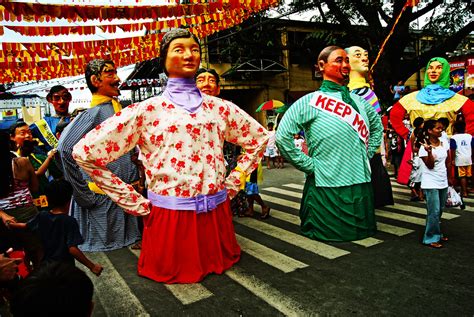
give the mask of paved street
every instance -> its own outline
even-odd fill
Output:
[[[443,214],[442,225],[450,239],[440,251],[421,245],[426,213],[424,203],[408,202],[409,192],[406,187],[393,184],[396,205],[377,210],[378,233],[374,237],[349,243],[323,243],[300,236],[298,211],[304,180],[303,174],[286,164],[284,169],[264,170],[264,182],[261,186],[262,197],[272,208],[270,220],[234,218],[237,239],[243,250],[241,261],[225,274],[208,276],[202,283],[189,285],[164,285],[136,276],[137,252],[127,249],[104,253],[90,253],[90,257],[105,267],[102,277],[92,277],[95,285],[95,316],[267,316],[290,315],[295,316],[326,315],[345,316],[349,315],[372,316],[473,316],[474,309],[474,195],[467,200],[467,209],[463,211],[458,208],[448,210]]]

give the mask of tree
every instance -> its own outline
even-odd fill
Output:
[[[418,70],[426,65],[429,59],[436,56],[445,56],[446,52],[453,51],[474,29],[472,0],[437,0],[425,1],[421,0],[416,9],[409,7],[401,14],[393,33],[388,41],[372,74],[375,84],[375,91],[382,101],[389,102],[391,97],[388,87],[398,80],[405,80]],[[344,36],[338,35],[340,40],[350,45],[358,45],[368,49],[371,54],[372,61],[395,23],[407,0],[362,0],[358,1],[338,0],[294,0],[289,6],[289,10],[296,10],[310,7],[317,12],[312,21],[340,24],[346,31]],[[433,44],[421,51],[410,59],[403,59],[404,53],[412,40],[413,31],[417,21],[422,17],[426,23],[421,30],[423,35],[435,38]]]

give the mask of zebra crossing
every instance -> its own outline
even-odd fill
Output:
[[[242,249],[243,257],[239,263],[218,278],[219,283],[236,285],[246,292],[247,296],[252,296],[267,304],[270,312],[291,316],[311,315],[313,313],[293,296],[285,294],[280,281],[296,273],[311,269],[319,261],[337,261],[342,258],[350,257],[353,252],[369,252],[370,249],[423,230],[426,212],[424,203],[409,203],[409,189],[392,182],[392,187],[396,204],[376,210],[378,233],[373,237],[347,243],[326,243],[310,239],[299,234],[300,221],[298,212],[304,184],[288,183],[278,187],[261,188],[261,197],[271,208],[271,220],[265,221],[255,218],[234,218],[237,240]],[[118,310],[125,316],[152,316],[156,314],[143,304],[147,297],[165,299],[168,305],[177,311],[219,297],[219,289],[208,285],[206,278],[202,283],[179,285],[165,285],[140,278],[133,271],[125,274],[121,263],[116,263],[116,257],[103,252],[87,254],[92,260],[102,264],[105,268],[101,277],[90,276],[95,286],[95,299],[101,308],[94,315],[116,316]],[[467,209],[462,211],[458,209],[450,209],[443,213],[443,221],[450,221],[459,217],[466,212],[471,212],[474,199],[466,199]],[[253,272],[251,263],[270,268],[276,277],[271,282]],[[140,250],[122,249],[119,256],[132,257],[127,266],[136,269],[136,263]],[[295,251],[303,251],[305,255],[300,258]],[[262,212],[259,205],[254,207],[257,213]],[[418,237],[412,236],[415,244]],[[136,295],[144,293],[146,298]]]

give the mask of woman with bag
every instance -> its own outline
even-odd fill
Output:
[[[421,140],[422,146],[419,151],[419,156],[422,160],[421,167],[422,176],[421,177],[421,185],[426,201],[427,214],[425,231],[423,239],[423,244],[437,249],[442,247],[441,241],[446,241],[449,239],[442,235],[440,225],[441,214],[447,200],[448,177],[447,173],[448,165],[451,161],[449,151],[449,146],[440,140],[442,129],[442,124],[435,120],[429,120],[424,123],[423,131],[426,137]]]

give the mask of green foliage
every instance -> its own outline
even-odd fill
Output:
[[[449,0],[443,2],[439,7],[434,10],[430,16],[425,19],[426,24],[423,28],[423,30],[436,35],[441,35],[448,36],[453,33],[459,31],[464,26],[474,19],[473,10],[473,5],[468,3],[471,1],[459,0]]]
[[[253,59],[265,58],[279,61],[281,58],[281,46],[280,33],[275,31],[270,23],[265,23],[268,19],[263,15],[257,15],[238,26],[218,33],[208,38],[209,43],[213,44],[209,46],[211,63],[218,62],[236,63]]]

